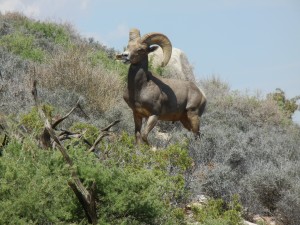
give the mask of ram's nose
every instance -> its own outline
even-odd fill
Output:
[[[117,54],[116,57],[117,60],[122,60],[123,58],[122,54]]]
[[[128,60],[129,58],[129,53],[127,52],[122,52],[124,53],[118,54],[116,55],[116,59],[119,60],[124,60],[124,59]]]

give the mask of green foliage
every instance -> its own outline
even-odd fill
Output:
[[[88,58],[92,66],[96,66],[96,65],[100,64],[108,71],[116,71],[121,76],[124,81],[126,77],[128,72],[128,66],[114,59],[110,58],[106,52],[102,50],[97,50],[99,51],[94,51],[89,53],[88,56]]]
[[[15,54],[20,55],[23,59],[27,59],[32,60],[36,62],[41,62],[45,59],[45,54],[43,50],[36,45],[35,41],[33,36],[29,35],[25,35],[21,33],[15,33],[6,35],[1,37],[0,40],[0,46],[2,46],[6,48],[11,52]]]
[[[134,139],[124,132],[119,141],[111,144],[107,147],[105,156],[101,155],[106,159],[102,162],[109,167],[115,165],[120,168],[129,169],[130,171],[149,170],[158,178],[166,184],[161,183],[164,187],[164,191],[162,195],[167,202],[176,202],[186,198],[188,194],[187,190],[185,188],[185,175],[188,173],[192,166],[192,160],[188,154],[186,144],[176,144],[168,146],[166,149],[162,150],[153,151],[147,146],[145,146],[138,148],[134,145]]]
[[[99,204],[99,217],[103,223],[116,224],[177,224],[183,221],[182,210],[171,207],[170,203],[179,201],[185,197],[187,193],[185,189],[183,176],[191,165],[191,160],[188,155],[184,145],[173,145],[166,149],[154,152],[150,150],[148,146],[140,147],[133,145],[134,139],[124,132],[118,141],[108,144],[108,147],[99,154],[100,159],[91,158],[86,161],[81,159],[86,156],[80,155],[80,150],[75,150],[80,175],[87,185],[90,185],[92,181],[96,181]]]
[[[96,180],[99,201],[99,217],[112,224],[119,224],[123,223],[128,224],[156,224],[156,221],[162,221],[161,218],[165,217],[164,214],[170,213],[169,207],[161,198],[163,194],[163,188],[159,185],[164,184],[155,175],[151,170],[142,169],[134,171],[128,168],[123,169],[116,167],[105,167],[99,163],[85,167],[81,166],[82,170],[80,170],[81,174],[84,179]]]
[[[269,94],[268,97],[274,100],[275,100],[279,107],[286,115],[289,119],[292,119],[292,116],[294,113],[299,107],[299,106],[297,103],[297,102],[300,98],[300,96],[297,96],[293,98],[289,99],[286,98],[285,93],[284,91],[278,88],[277,87],[276,92],[272,93]]]
[[[39,37],[40,38],[45,38],[55,42],[56,44],[60,44],[66,46],[68,46],[70,39],[69,35],[66,30],[62,25],[55,24],[55,23],[35,21],[31,20],[24,20],[24,24],[23,25],[31,34]]]
[[[71,34],[67,27],[65,26],[49,22],[42,22],[33,20],[26,17],[20,14],[16,13],[9,13],[3,16],[3,20],[7,22],[6,26],[10,28],[4,31],[4,35],[0,39],[0,45],[6,48],[10,52],[18,55],[25,59],[31,60],[35,62],[44,62],[47,55],[54,49],[53,45],[58,45],[68,47],[71,45]]]
[[[92,144],[94,143],[96,139],[99,134],[99,129],[96,127],[92,125],[87,123],[77,122],[78,123],[74,123],[70,128],[70,131],[72,131],[76,133],[82,133],[84,138]]]
[[[69,189],[66,181],[69,179],[69,171],[65,167],[59,152],[44,151],[38,148],[32,137],[24,138],[23,143],[12,140],[5,149],[0,161],[0,194],[1,198],[0,211],[0,224],[37,224],[58,223],[62,221],[69,223],[76,221],[77,207],[76,199],[73,194]]]
[[[37,107],[33,107],[29,113],[21,115],[20,123],[26,127],[30,132],[39,133],[43,130],[44,126],[44,121],[43,121],[40,119]],[[52,106],[48,105],[43,105],[43,110],[48,118],[49,118],[53,117],[51,116],[54,110],[54,109]]]
[[[202,206],[193,206],[192,209],[194,216],[195,219],[202,224],[207,225],[218,225],[216,224],[225,225],[235,225],[242,224],[242,219],[241,215],[242,211],[242,208],[240,204],[238,195],[234,195],[232,200],[227,206],[225,203],[222,199],[210,199],[207,204],[206,204]]]
[[[125,133],[119,139],[108,144],[106,149],[102,148],[97,159],[94,154],[86,154],[88,147],[84,145],[68,145],[68,152],[74,162],[74,166],[78,171],[81,179],[88,188],[94,180],[96,182],[97,200],[97,212],[100,224],[184,224],[184,219],[183,209],[173,207],[171,203],[179,203],[188,195],[184,185],[184,175],[190,167],[192,162],[187,153],[186,144],[171,145],[165,150],[151,151],[148,146],[138,147],[134,146],[132,137]],[[69,223],[77,224],[87,222],[82,209],[74,194],[67,184],[70,179],[70,169],[66,167],[59,151],[47,151],[39,149],[35,140],[32,136],[27,136],[20,142],[13,139],[4,149],[0,164],[1,173],[0,178],[0,187],[1,203],[0,210],[0,223],[22,224]],[[95,139],[94,134],[98,129],[88,124],[78,123],[73,126],[74,130],[79,131],[86,130],[87,138]],[[35,108],[30,113],[28,124],[39,124],[38,120],[32,119],[37,113]]]
[[[153,59],[154,61],[154,57],[153,56],[149,58],[149,70],[153,72],[156,75],[162,76],[163,77],[166,71],[166,68],[165,68],[161,66],[154,66]]]

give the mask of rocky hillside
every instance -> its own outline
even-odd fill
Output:
[[[296,99],[287,99],[281,89],[266,96],[255,96],[230,89],[230,85],[215,77],[197,81],[198,85],[204,90],[208,99],[207,109],[202,118],[201,130],[202,134],[201,140],[196,140],[177,123],[159,123],[149,137],[156,150],[145,147],[135,147],[133,140],[133,119],[129,109],[122,99],[122,91],[125,85],[128,67],[114,60],[115,51],[93,40],[82,38],[71,25],[33,20],[18,13],[0,14],[0,195],[0,224],[42,224],[49,223],[80,224],[91,223],[106,224],[186,224],[190,223],[207,224],[241,224],[241,215],[252,222],[255,215],[271,216],[279,222],[289,225],[300,225],[300,127],[290,119],[297,108]],[[63,158],[57,142],[54,149],[41,145],[41,138],[45,132],[45,118],[50,121],[55,132],[61,139],[63,147],[72,160],[72,164]],[[86,209],[76,190],[78,179],[86,189],[86,193],[93,193],[92,207]],[[204,195],[210,199],[203,207],[191,206],[192,214],[187,215],[186,204]],[[164,70],[153,63],[152,68],[162,76],[170,76],[170,70]],[[35,102],[31,93],[35,79],[39,101]],[[75,106],[74,110],[60,125],[53,125]],[[117,120],[121,121],[109,129],[104,129],[107,125]],[[192,72],[192,68],[182,69],[182,73]],[[95,212],[92,216],[88,214],[89,209]],[[48,138],[51,147],[54,139]],[[46,117],[41,117],[40,111],[45,113]]]

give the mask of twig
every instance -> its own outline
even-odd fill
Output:
[[[97,138],[93,145],[92,146],[88,151],[88,153],[93,152],[96,150],[96,147],[99,143],[104,137],[109,135],[109,133],[107,132],[103,133],[100,133],[100,134]]]
[[[96,147],[99,143],[104,137],[109,135],[109,131],[108,130],[113,126],[120,122],[120,120],[117,120],[113,122],[106,127],[102,129],[101,130],[101,131],[91,148],[88,151],[88,153],[93,152],[96,150]]]
[[[103,132],[103,131],[107,131],[113,126],[120,122],[120,120],[117,120],[113,122],[106,127],[100,130]]]
[[[54,122],[51,126],[54,130],[57,126],[58,125],[68,117],[69,117],[72,112],[78,107],[79,107],[79,100],[80,102],[79,98],[78,101],[77,101],[75,106],[63,117],[58,119],[55,121]]]

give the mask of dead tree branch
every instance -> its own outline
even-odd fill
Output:
[[[54,130],[62,121],[63,121],[70,116],[73,111],[77,108],[78,108],[80,104],[79,103],[80,100],[79,99],[76,103],[76,105],[63,117],[58,119],[51,125]]]
[[[83,110],[79,102],[81,101],[79,100],[78,100],[73,108],[64,116],[55,120],[52,124],[49,121],[50,126],[52,129],[56,129],[57,126],[72,114],[74,110],[78,108],[79,109],[83,112],[85,116],[87,116],[85,112]],[[51,138],[49,132],[45,127],[39,139],[41,147],[45,149],[47,149],[51,147]],[[35,104],[39,111],[41,110],[40,107],[40,105],[37,93],[37,81],[35,80],[34,79],[33,84],[32,90],[31,92],[33,96]],[[39,113],[40,115],[40,112]],[[45,117],[46,119],[46,116]]]
[[[107,131],[113,126],[120,122],[120,120],[117,120],[113,122],[106,127],[100,130],[103,131],[101,132]]]
[[[106,127],[102,129],[101,130],[101,131],[94,143],[88,151],[88,153],[93,152],[96,150],[96,147],[102,139],[106,136],[110,135],[109,130],[110,128],[120,122],[120,120],[117,120],[113,122]]]
[[[65,161],[69,166],[73,180],[74,181],[67,182],[77,197],[83,208],[90,224],[97,224],[96,204],[95,197],[96,190],[96,186],[95,182],[93,183],[90,192],[86,189],[80,180],[76,170],[73,165],[74,165],[72,160],[69,156],[66,150],[59,139],[56,135],[53,127],[46,116],[44,111],[43,111],[39,102],[36,85],[38,84],[34,80],[32,92],[35,102],[36,106],[37,106],[40,118],[44,121],[45,127],[44,131],[42,135],[47,135],[47,142],[49,139],[49,143],[51,143],[51,137],[55,143],[57,147],[60,151]],[[76,106],[64,117],[57,123],[53,123],[57,125],[56,126],[70,115],[78,105],[77,103]]]

